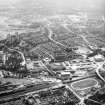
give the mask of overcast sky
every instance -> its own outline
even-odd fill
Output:
[[[43,5],[44,1],[46,3],[47,2],[54,5],[54,4],[58,6],[59,8],[72,7],[87,8],[85,9],[90,8],[97,8],[95,9],[100,8],[102,8],[100,9],[105,8],[105,0],[5,0],[0,0],[0,5],[4,5],[13,6],[15,5],[16,7],[18,3],[24,6],[24,2],[28,4],[31,3],[32,5],[31,1],[32,2],[36,3],[40,1],[40,6],[41,5]],[[42,4],[41,1],[43,2]]]
[[[78,3],[82,5],[83,3],[94,3],[95,4],[95,3],[99,3],[99,4],[104,2],[105,3],[104,1],[105,1],[105,0],[42,0],[42,1],[48,1],[48,2],[52,2],[57,4],[61,4],[61,5],[68,4],[68,5],[71,4],[75,2],[75,3]],[[0,0],[0,4],[10,4],[10,3],[16,3],[20,1],[30,1],[31,2],[31,1],[39,1],[39,0]],[[40,0],[41,1],[41,0]]]
[[[6,5],[4,4],[8,5],[7,4],[15,3],[21,0],[0,0],[0,5]]]

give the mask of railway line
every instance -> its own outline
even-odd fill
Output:
[[[0,103],[4,103],[11,100],[16,99],[18,99],[20,97],[26,96],[24,95],[28,93],[35,91],[34,92],[38,93],[37,92],[42,90],[46,90],[46,89],[51,87],[55,85],[53,84],[45,83],[43,84],[35,84],[37,85],[33,84],[30,84],[29,86],[18,89],[15,89],[10,91],[6,93],[1,93],[0,96]]]

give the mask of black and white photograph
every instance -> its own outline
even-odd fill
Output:
[[[0,105],[105,105],[105,0],[0,0]]]

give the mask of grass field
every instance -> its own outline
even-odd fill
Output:
[[[98,83],[98,81],[94,79],[90,78],[91,79],[86,79],[75,82],[71,84],[71,87],[76,90],[83,90],[89,88],[90,88],[97,85]]]

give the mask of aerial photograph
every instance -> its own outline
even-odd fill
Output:
[[[0,105],[105,105],[105,0],[0,0]]]

